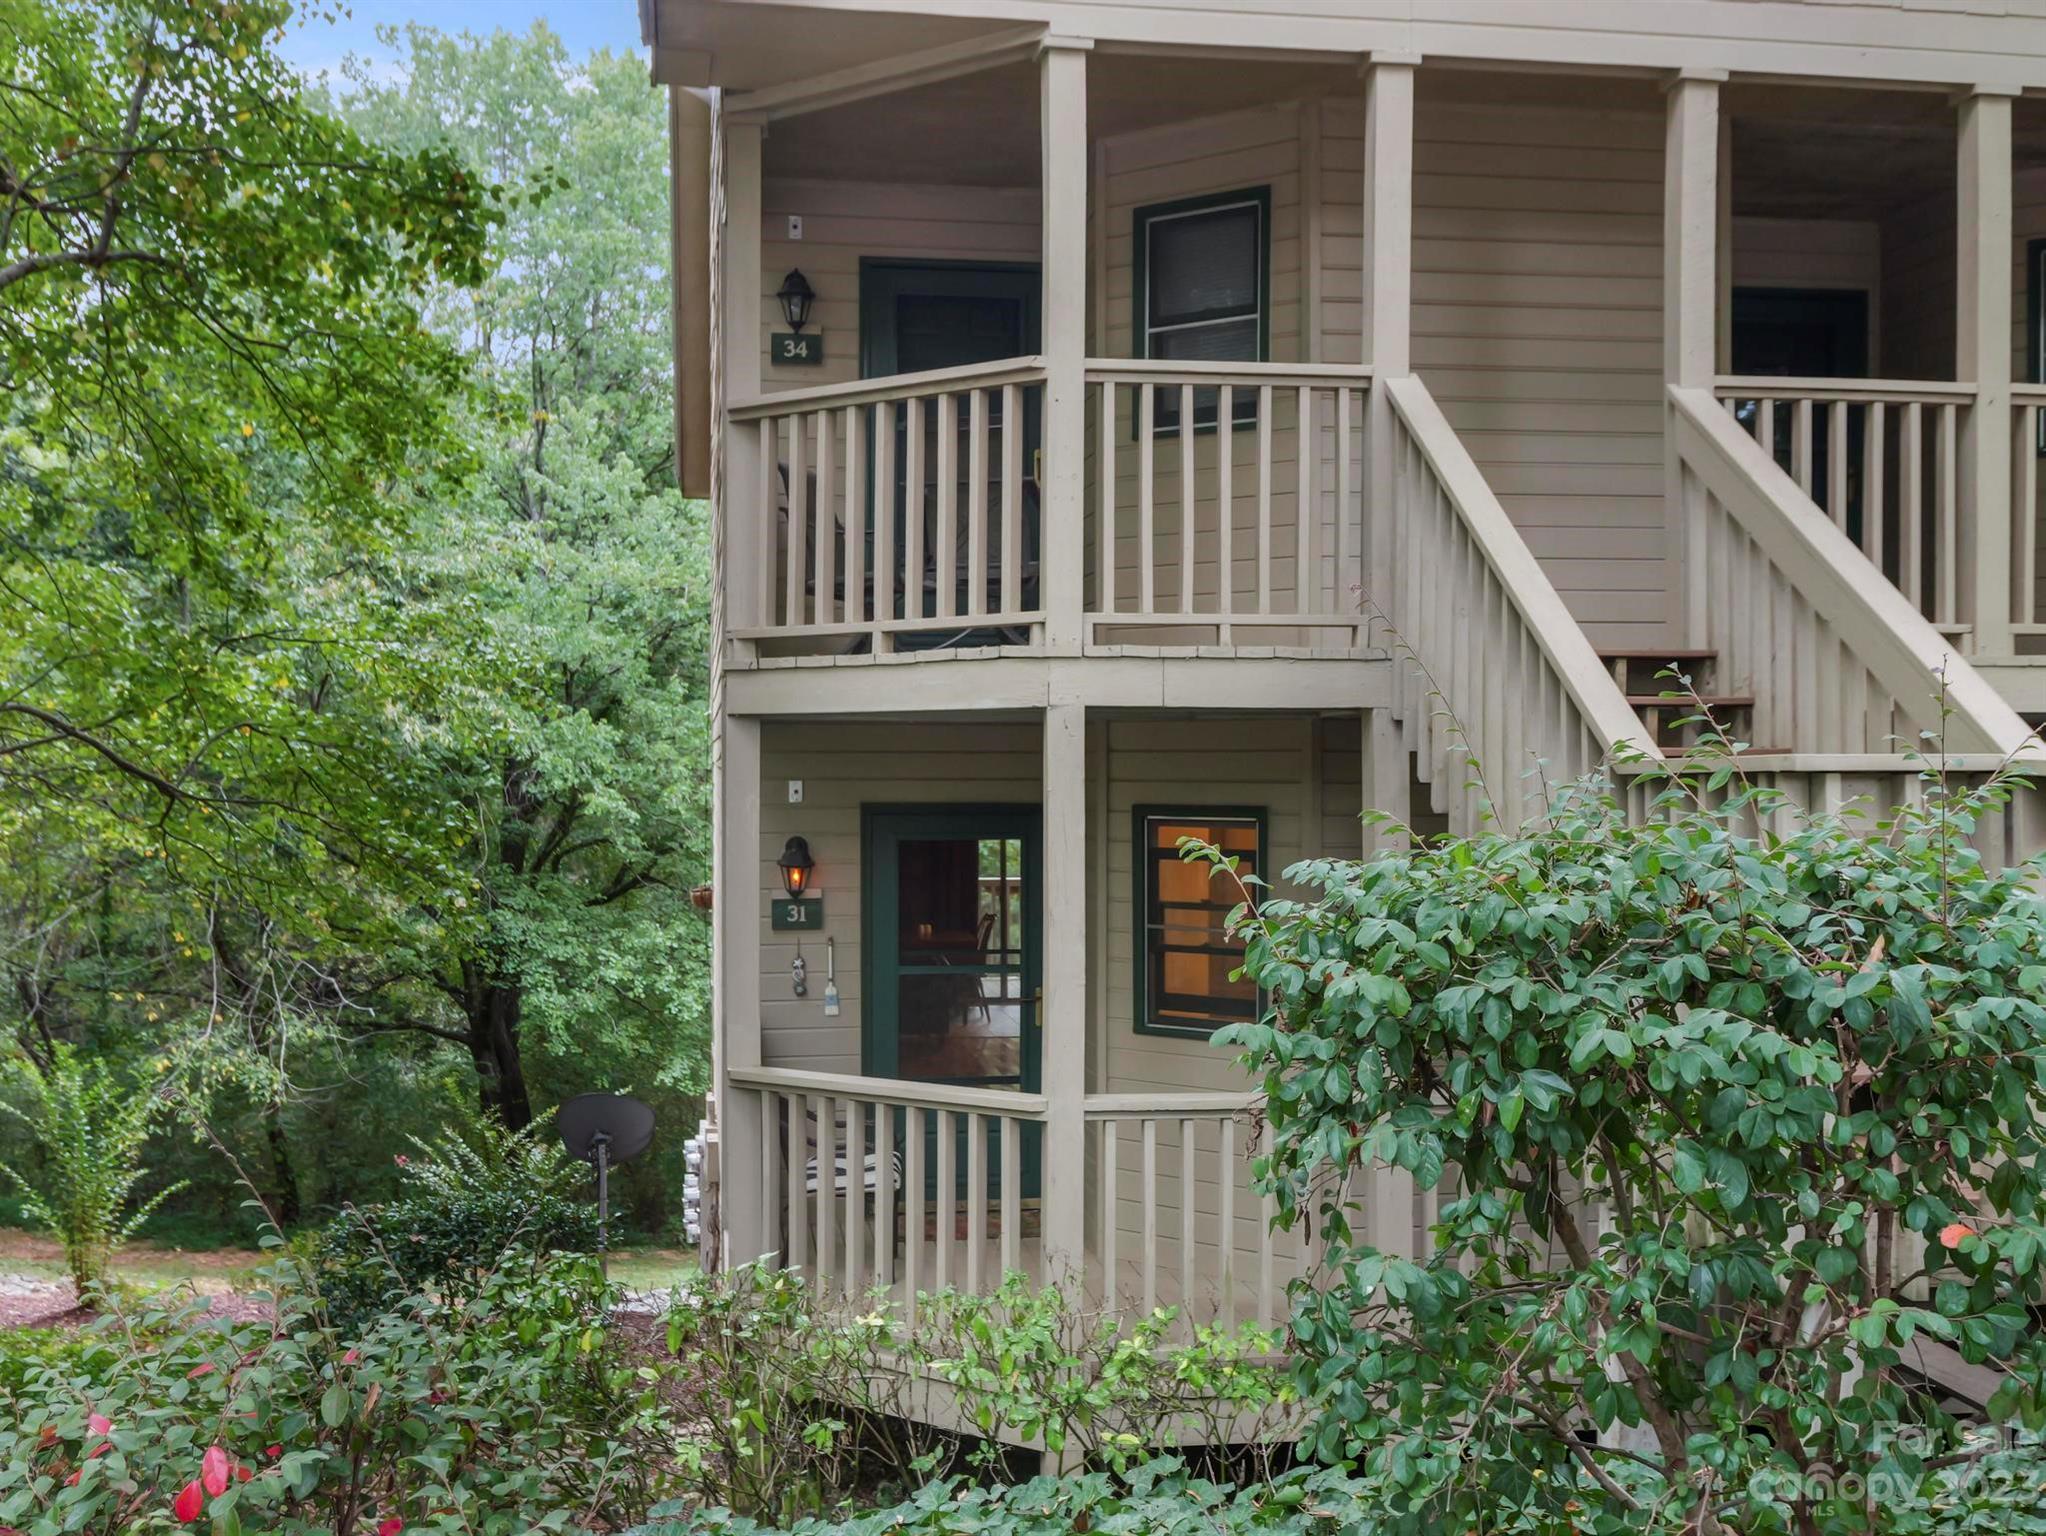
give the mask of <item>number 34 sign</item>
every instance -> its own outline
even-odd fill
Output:
[[[818,365],[825,359],[821,334],[773,333],[771,337],[770,362],[776,365]]]

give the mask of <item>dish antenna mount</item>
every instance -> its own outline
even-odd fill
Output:
[[[557,1111],[557,1129],[570,1154],[595,1166],[599,1209],[599,1255],[604,1274],[608,1277],[608,1175],[611,1165],[629,1161],[646,1150],[654,1134],[655,1112],[645,1102],[625,1095],[582,1094],[562,1104]]]

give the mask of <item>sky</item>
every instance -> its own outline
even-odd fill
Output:
[[[563,38],[569,52],[575,56],[599,47],[639,51],[639,37],[636,0],[299,0],[280,52],[310,75],[328,71],[338,80],[339,61],[350,52],[388,64],[392,55],[376,43],[376,26],[416,21],[447,32],[524,31],[541,17]],[[333,22],[321,19],[320,12],[336,12]]]

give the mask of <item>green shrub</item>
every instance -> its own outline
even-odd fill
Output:
[[[1128,1533],[1132,1536],[1228,1536],[1241,1532],[1273,1533],[1277,1536],[1327,1536],[1364,1529],[1353,1522],[1364,1508],[1351,1481],[1335,1471],[1317,1470],[1241,1489],[1192,1477],[1178,1460],[1159,1460],[1137,1466],[1123,1476],[1101,1471],[1061,1479],[1042,1477],[1008,1487],[978,1488],[947,1478],[929,1483],[912,1499],[892,1507],[836,1520],[806,1519],[785,1528],[790,1536],[1072,1536],[1075,1532]],[[724,1509],[677,1511],[626,1536],[759,1536],[773,1529]]]
[[[606,1323],[612,1293],[591,1259],[564,1257],[489,1273],[461,1306],[419,1295],[344,1335],[329,1320],[305,1268],[286,1262],[266,1272],[277,1303],[276,1322],[232,1323],[206,1313],[201,1303],[160,1299],[110,1313],[92,1327],[89,1359],[56,1358],[27,1365],[19,1385],[0,1386],[0,1525],[42,1535],[141,1536],[187,1529],[189,1518],[209,1518],[216,1534],[370,1532],[395,1520],[409,1533],[611,1530],[641,1518],[660,1495],[668,1434],[653,1387]]]
[[[414,1141],[419,1155],[397,1157],[407,1192],[403,1198],[378,1206],[345,1208],[324,1230],[316,1246],[321,1272],[321,1289],[337,1322],[345,1328],[361,1322],[406,1296],[427,1290],[454,1300],[468,1295],[512,1253],[531,1261],[551,1252],[593,1250],[596,1236],[596,1212],[580,1192],[588,1172],[534,1128],[514,1134],[486,1119],[467,1142],[450,1129],[433,1143]]]
[[[2046,1189],[2040,1157],[2046,1094],[2046,915],[2032,870],[1984,869],[1965,834],[2007,798],[2003,787],[1902,812],[1874,838],[1831,819],[1803,821],[1737,780],[1738,760],[1717,771],[1733,803],[1705,810],[1675,789],[1639,824],[1602,791],[1566,795],[1541,825],[1354,862],[1314,861],[1290,872],[1320,898],[1268,901],[1244,921],[1248,972],[1274,1001],[1267,1020],[1232,1032],[1263,1080],[1272,1141],[1263,1166],[1288,1224],[1315,1215],[1328,1272],[1297,1289],[1291,1325],[1303,1392],[1318,1404],[1317,1451],[1365,1470],[1385,1511],[1423,1511],[1444,1530],[1568,1526],[1570,1504],[1598,1504],[1608,1528],[1633,1532],[1859,1533],[1941,1489],[1941,1463],[1974,1453],[1910,1368],[1913,1341],[1930,1339],[1995,1372],[1992,1419],[2046,1426],[2046,1347],[2031,1325],[2046,1279]],[[1441,1190],[1432,1251],[1418,1261],[1376,1249],[1352,1225],[1351,1176],[1387,1161]]]
[[[67,1377],[94,1379],[113,1368],[119,1353],[103,1335],[79,1330],[58,1328],[26,1329],[0,1329],[0,1400],[22,1389],[33,1376],[47,1370],[57,1370]]]
[[[182,1186],[173,1184],[130,1208],[135,1190],[146,1172],[144,1156],[152,1127],[166,1103],[152,1090],[122,1085],[104,1062],[81,1056],[71,1045],[59,1042],[41,1061],[18,1057],[16,1075],[33,1103],[33,1114],[0,1100],[0,1108],[32,1129],[41,1154],[42,1177],[35,1182],[3,1164],[0,1171],[20,1192],[23,1214],[58,1237],[79,1298],[92,1302],[105,1288],[111,1256],[140,1228],[154,1209]]]

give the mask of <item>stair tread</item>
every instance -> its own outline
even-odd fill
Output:
[[[1717,649],[1672,647],[1662,648],[1646,647],[1597,648],[1597,655],[1606,660],[1647,660],[1716,659]]]
[[[1682,705],[1697,705],[1727,707],[1751,707],[1755,702],[1754,696],[1705,694],[1696,696],[1687,694],[1630,694],[1626,696],[1628,704],[1638,707],[1653,707],[1664,708]]]

